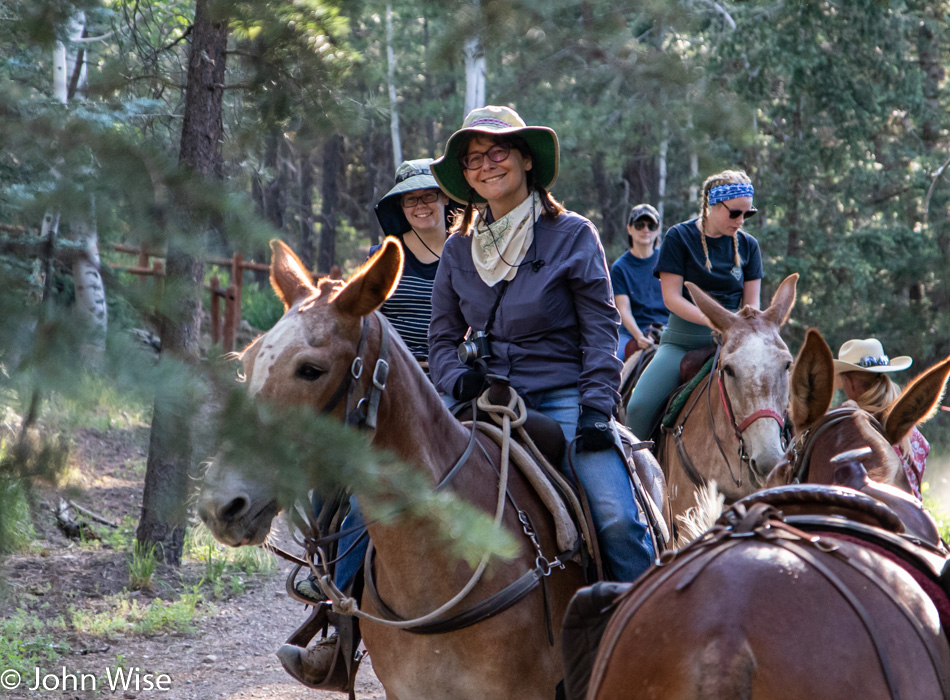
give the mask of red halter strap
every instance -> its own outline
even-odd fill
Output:
[[[736,429],[736,438],[739,439],[742,432],[746,429],[753,423],[762,418],[772,418],[778,423],[780,431],[784,428],[785,422],[784,416],[773,409],[761,409],[756,411],[744,419],[741,423],[737,424],[722,380],[723,372],[720,370],[717,377],[720,395],[727,417]]]

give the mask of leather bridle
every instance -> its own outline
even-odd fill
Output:
[[[829,411],[810,427],[794,439],[786,451],[786,459],[792,470],[792,483],[803,483],[807,481],[809,475],[810,461],[818,437],[833,427],[851,418],[858,413],[863,413],[867,416],[870,423],[880,434],[886,438],[884,427],[877,418],[856,406],[842,406]]]

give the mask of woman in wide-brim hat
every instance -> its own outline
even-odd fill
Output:
[[[880,341],[874,338],[848,340],[842,345],[834,362],[835,373],[839,380],[840,387],[848,399],[856,402],[859,407],[873,414],[880,414],[901,394],[901,387],[890,378],[890,373],[907,369],[912,363],[912,358],[908,356],[888,357]],[[906,437],[894,447],[900,457],[908,488],[917,498],[921,498],[921,486],[930,444],[915,426]]]
[[[472,111],[447,142],[444,154],[431,168],[445,194],[467,205],[447,240],[433,291],[433,313],[429,334],[431,375],[439,391],[459,401],[471,401],[486,387],[486,373],[505,375],[529,405],[558,420],[567,439],[580,438],[574,465],[589,502],[609,577],[632,581],[651,564],[654,550],[648,530],[640,520],[624,462],[613,448],[618,437],[611,416],[619,399],[618,389],[621,364],[615,355],[620,317],[613,303],[605,255],[595,228],[586,218],[565,209],[548,192],[558,173],[558,138],[551,128],[527,125],[516,112],[506,107],[490,106]],[[459,347],[469,330],[485,334],[465,352]]]
[[[428,329],[430,320],[432,289],[447,234],[447,213],[451,211],[448,198],[442,192],[430,169],[432,158],[404,161],[396,170],[394,186],[380,199],[375,208],[376,216],[385,235],[397,237],[403,249],[404,257],[402,276],[397,287],[380,309],[403,339],[417,360],[424,363],[428,360]],[[370,256],[377,250],[377,246],[370,250]]]

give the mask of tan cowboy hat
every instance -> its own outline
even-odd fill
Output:
[[[433,162],[431,166],[432,173],[444,192],[455,201],[466,203],[471,195],[474,202],[481,203],[485,200],[474,192],[465,179],[463,169],[459,160],[461,137],[468,133],[483,134],[494,136],[516,135],[526,142],[531,151],[535,182],[547,190],[556,180],[558,171],[559,149],[557,136],[553,129],[541,126],[527,126],[523,119],[513,110],[507,107],[490,105],[485,107],[472,110],[466,117],[461,128],[448,139],[444,155]]]
[[[846,341],[839,349],[838,358],[834,360],[835,374],[846,372],[857,371],[876,373],[894,372],[906,369],[912,364],[912,358],[908,356],[902,356],[890,358],[884,353],[882,343],[877,338],[868,338],[862,340],[854,339]]]

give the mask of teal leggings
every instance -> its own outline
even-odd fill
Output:
[[[687,351],[713,344],[711,328],[686,321],[671,313],[667,329],[662,335],[660,344],[654,357],[643,373],[634,389],[626,409],[626,423],[638,439],[645,440],[650,438],[650,431],[666,399],[680,384],[680,363]]]

